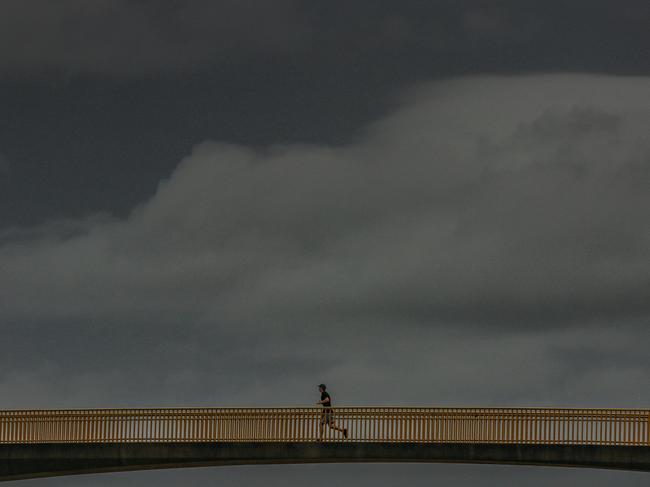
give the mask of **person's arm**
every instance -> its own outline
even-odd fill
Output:
[[[317,402],[316,404],[320,404],[323,405],[328,404],[328,406],[331,402],[331,399],[328,395],[326,398],[318,401]]]

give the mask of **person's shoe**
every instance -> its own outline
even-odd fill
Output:
[[[344,438],[346,438],[347,440],[348,434],[348,430],[346,427],[343,432],[344,436]]]

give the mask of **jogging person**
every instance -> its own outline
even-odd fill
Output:
[[[318,388],[322,398],[315,404],[321,404],[323,407],[323,412],[321,417],[320,430],[320,438],[322,439],[324,427],[327,424],[332,429],[343,433],[345,439],[348,435],[348,429],[336,426],[333,417],[333,413],[331,395],[325,390],[327,389],[325,384],[320,384]]]

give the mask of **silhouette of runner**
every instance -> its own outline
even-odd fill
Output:
[[[336,426],[333,417],[333,413],[331,395],[325,390],[327,389],[325,384],[320,384],[318,387],[321,394],[321,399],[315,404],[321,404],[323,407],[323,412],[321,417],[320,430],[320,439],[322,439],[324,427],[327,424],[332,429],[343,433],[345,439],[348,435],[348,429]]]

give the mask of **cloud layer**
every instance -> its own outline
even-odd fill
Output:
[[[192,70],[200,66],[235,62],[233,54],[244,58],[252,53],[268,55],[287,52],[302,30],[293,0],[282,0],[271,3],[257,0],[242,2],[223,0],[215,2],[201,0],[188,2],[165,1],[161,2],[124,0],[106,1],[63,0],[55,3],[44,0],[9,0],[2,3],[0,21],[0,37],[3,46],[0,50],[0,73],[6,74],[35,73],[132,75]]]
[[[405,93],[400,110],[368,127],[355,143],[339,148],[320,146],[275,146],[260,150],[215,142],[199,144],[154,195],[123,220],[103,218],[4,232],[0,249],[0,317],[5,333],[1,382],[13,405],[184,403],[300,403],[320,380],[334,380],[344,403],[376,402],[373,389],[391,384],[381,403],[525,403],[635,404],[650,397],[637,386],[650,367],[643,351],[650,308],[650,229],[646,212],[650,206],[650,79],[563,75],[510,78],[476,77],[424,85]]]
[[[60,0],[55,3],[45,0],[4,0],[0,8],[0,76],[59,74],[78,75],[148,76],[163,73],[184,73],[212,68],[225,72],[242,62],[275,62],[299,55],[302,66],[315,57],[322,66],[380,70],[383,63],[406,70],[410,80],[423,70],[431,74],[439,64],[447,72],[475,72],[478,65],[484,70],[504,69],[514,71],[529,67],[612,69],[630,73],[647,73],[649,61],[640,47],[648,43],[647,25],[650,11],[645,0],[628,0],[624,7],[614,8],[608,0],[575,1],[568,4],[560,0],[532,1],[525,4],[514,0],[487,3],[480,0],[425,2],[403,2],[378,6],[373,0],[350,2],[333,0],[325,4],[293,0],[277,0],[272,3],[258,0],[193,0],[189,1],[115,0]]]

